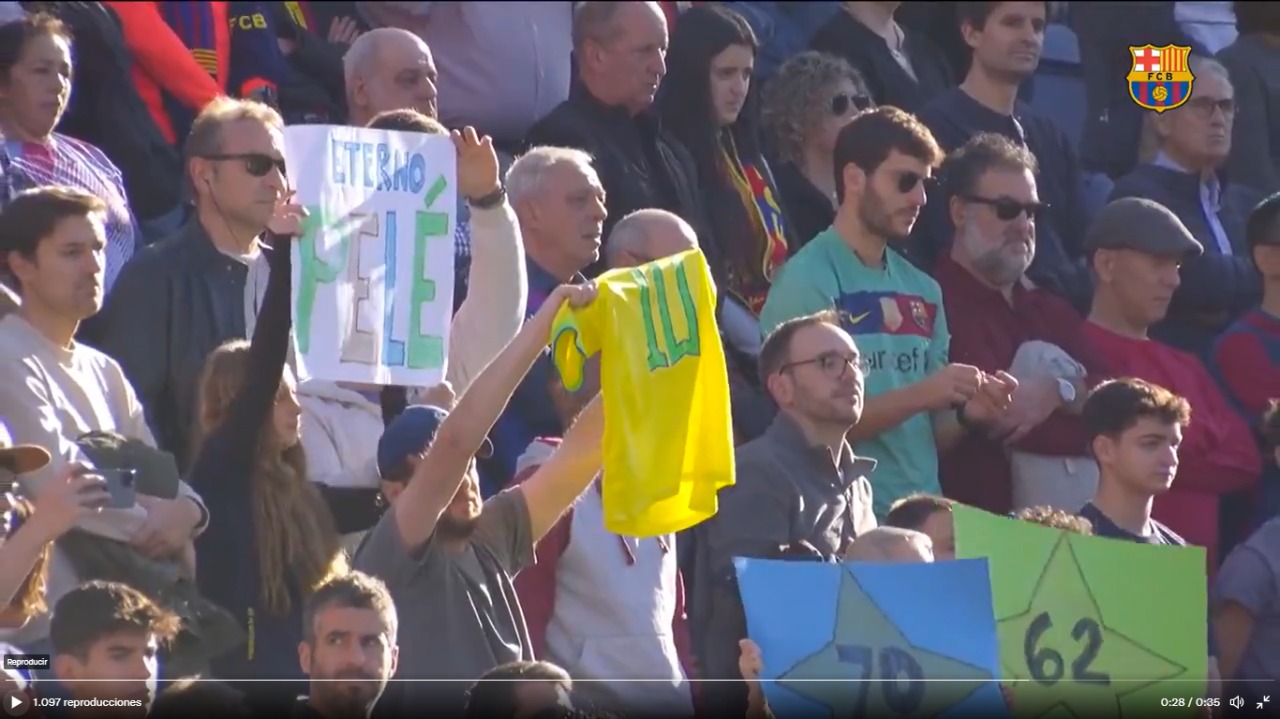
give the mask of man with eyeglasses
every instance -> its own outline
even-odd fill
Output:
[[[780,409],[772,425],[761,437],[736,448],[736,484],[721,490],[719,511],[701,528],[704,545],[699,558],[699,592],[708,599],[700,613],[706,621],[693,624],[703,629],[702,648],[705,676],[712,679],[737,679],[738,641],[746,637],[745,619],[737,589],[733,557],[792,558],[839,561],[856,537],[876,527],[870,477],[878,462],[855,454],[845,436],[862,418],[864,401],[863,355],[833,310],[786,319],[764,339],[759,358],[759,377]],[[746,691],[744,685],[722,682],[706,685],[708,697],[723,716],[740,716],[746,709]]]
[[[1073,511],[1091,498],[1097,482],[1096,465],[1089,459],[1079,412],[1088,389],[1097,381],[1100,363],[1082,334],[1083,319],[1063,298],[1026,282],[1026,273],[1036,253],[1039,223],[1046,206],[1039,199],[1036,178],[1038,163],[1029,150],[998,134],[982,133],[948,156],[943,168],[945,200],[955,229],[949,254],[940,258],[933,274],[941,287],[952,337],[950,358],[993,373],[1004,369],[1019,380],[1012,404],[985,432],[969,433],[940,458],[940,481],[948,498],[1000,514],[1026,507],[1045,505]]]
[[[1139,166],[1117,181],[1110,198],[1137,197],[1151,199],[1170,209],[1205,250],[1200,256],[1187,261],[1181,272],[1182,281],[1167,317],[1151,330],[1155,338],[1204,358],[1213,341],[1231,321],[1258,302],[1261,292],[1259,277],[1252,266],[1244,232],[1249,211],[1263,198],[1259,192],[1243,185],[1229,184],[1220,171],[1230,154],[1235,113],[1235,92],[1226,69],[1214,59],[1192,55],[1187,63],[1195,78],[1192,96],[1183,105],[1151,117],[1148,127],[1159,149],[1153,161]]]
[[[760,321],[762,334],[791,318],[833,308],[839,313],[841,326],[856,339],[865,364],[867,404],[860,422],[851,428],[848,438],[858,453],[878,461],[873,483],[876,516],[883,518],[896,500],[915,493],[940,494],[937,457],[952,447],[967,432],[987,425],[1007,403],[1016,382],[1002,372],[990,376],[975,366],[949,361],[950,333],[938,283],[903,258],[895,246],[908,236],[926,200],[926,187],[942,154],[928,129],[913,116],[893,107],[880,107],[860,114],[840,131],[835,148],[836,185],[840,206],[833,226],[813,239],[786,263],[774,281]]]
[[[185,225],[171,236],[138,252],[122,272],[102,313],[100,348],[118,361],[139,396],[159,446],[174,454],[181,468],[189,465],[189,433],[193,424],[197,380],[209,353],[225,341],[246,338],[249,317],[256,316],[256,309],[246,298],[246,287],[258,282],[265,286],[267,272],[258,241],[277,208],[287,199],[288,183],[285,175],[283,121],[277,111],[258,102],[220,98],[207,105],[193,124],[186,145],[185,183],[196,207]]]

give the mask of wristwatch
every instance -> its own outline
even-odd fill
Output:
[[[1065,378],[1056,379],[1059,395],[1064,405],[1069,405],[1075,402],[1077,398],[1077,392],[1073,383]]]
[[[507,197],[504,186],[499,186],[497,189],[479,198],[468,198],[468,202],[471,207],[479,209],[489,209],[500,205]]]

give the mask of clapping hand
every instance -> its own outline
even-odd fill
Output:
[[[345,45],[349,46],[362,34],[355,20],[346,16],[340,16],[333,19],[330,26],[328,34],[328,41],[335,44]]]
[[[1019,383],[1013,395],[1011,404],[1008,409],[997,417],[990,430],[991,437],[1011,445],[1020,441],[1030,432],[1050,417],[1062,404],[1062,396],[1058,386],[1058,379],[1047,376],[1032,379]]]
[[[965,418],[975,424],[990,425],[1008,409],[1012,402],[1013,395],[1018,386],[1018,381],[1006,372],[999,371],[994,374],[983,374],[978,391],[963,405]]]
[[[500,189],[499,162],[490,137],[486,136],[480,137],[472,126],[467,126],[460,131],[454,130],[450,134],[457,152],[457,180],[459,193],[467,199],[476,200],[487,196]]]

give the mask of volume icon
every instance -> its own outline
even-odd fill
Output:
[[[1243,706],[1244,702],[1243,698],[1240,696],[1236,696],[1229,701],[1229,704],[1234,708],[1238,710]]]

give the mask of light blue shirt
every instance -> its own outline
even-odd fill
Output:
[[[1205,173],[1201,178],[1199,195],[1201,208],[1219,251],[1223,255],[1229,256],[1233,254],[1232,245],[1225,229],[1218,216],[1221,206],[1221,184],[1214,173]],[[1180,165],[1161,152],[1156,157],[1153,164],[1188,174],[1194,174],[1193,172]]]

